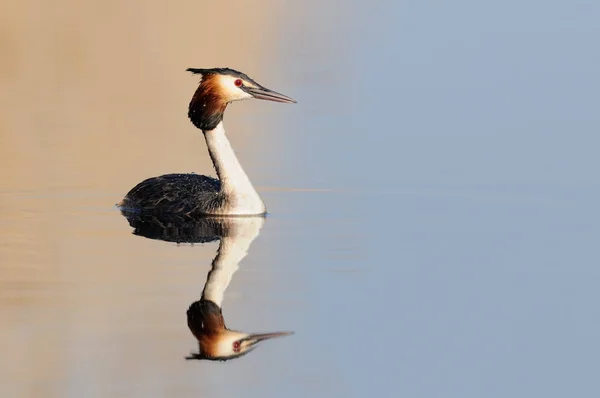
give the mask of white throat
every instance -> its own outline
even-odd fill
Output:
[[[266,213],[266,208],[261,198],[254,188],[249,178],[243,169],[237,158],[229,141],[226,136],[222,120],[215,129],[207,131],[203,131],[208,149],[216,171],[221,183],[221,191],[227,198],[227,208],[223,209],[223,214],[238,215],[256,215]]]

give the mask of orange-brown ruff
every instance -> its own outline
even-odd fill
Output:
[[[266,208],[239,162],[226,136],[222,121],[227,106],[230,102],[253,98],[288,103],[295,103],[293,99],[263,87],[245,74],[228,68],[215,68],[213,69],[187,69],[193,73],[201,76],[201,81],[189,104],[188,115],[192,123],[203,131],[210,157],[217,173],[218,179],[196,174],[169,174],[144,180],[133,188],[118,205],[129,211],[149,213],[163,212],[174,213],[189,217],[197,217],[209,215],[257,215],[266,213]]]
[[[220,91],[219,81],[216,74],[207,74],[203,79],[193,96],[189,105],[188,115],[193,124],[198,128],[202,130],[211,130],[215,128],[219,122],[221,122],[228,103],[223,97]]]

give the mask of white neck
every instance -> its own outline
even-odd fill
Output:
[[[220,122],[215,129],[203,132],[204,134],[209,153],[221,183],[221,191],[227,196],[228,202],[228,208],[224,210],[224,214],[251,215],[264,214],[266,209],[260,197],[254,188],[249,178],[243,169],[237,158],[229,141],[226,136],[223,122]]]
[[[229,231],[228,235],[221,238],[219,248],[217,254],[212,263],[212,268],[210,272],[201,297],[205,300],[209,300],[221,307],[225,291],[238,267],[239,262],[247,255],[250,246],[253,241],[259,234],[260,229],[264,223],[264,218],[260,217],[242,217],[238,218],[232,218],[226,221],[226,227]]]

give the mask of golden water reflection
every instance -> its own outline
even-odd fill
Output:
[[[54,2],[9,0],[3,4],[0,21],[0,234],[0,348],[4,354],[0,366],[2,396],[65,396],[68,389],[100,396],[117,391],[126,395],[136,393],[136,379],[147,379],[171,362],[172,351],[158,345],[153,351],[146,348],[162,336],[186,344],[184,336],[171,336],[169,325],[181,323],[181,314],[172,313],[186,300],[180,289],[197,284],[197,271],[186,267],[165,268],[165,264],[180,264],[187,257],[180,251],[166,251],[154,241],[125,239],[130,235],[113,206],[134,184],[144,178],[169,172],[213,172],[202,137],[186,118],[187,103],[196,87],[196,78],[185,72],[186,67],[232,66],[252,75],[266,67],[276,26],[270,24],[246,25],[249,18],[277,17],[278,3],[263,1],[242,4],[231,0],[211,3],[188,1],[178,3],[118,1],[91,2],[58,1]],[[233,147],[251,150],[254,141],[234,132],[242,130],[238,119],[252,109],[252,105],[230,108],[227,121]],[[144,358],[155,364],[150,369],[136,370],[134,365]],[[200,261],[210,263],[210,254],[202,251]],[[153,307],[151,317],[139,309]],[[148,336],[138,336],[140,328],[149,330]],[[227,15],[226,23],[214,15]],[[250,171],[253,164],[243,159]]]

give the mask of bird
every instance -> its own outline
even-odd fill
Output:
[[[214,68],[208,69],[188,68],[187,71],[200,77],[200,82],[189,104],[188,116],[193,125],[203,132],[210,157],[216,172],[218,179],[198,174],[168,174],[144,180],[131,189],[118,205],[123,209],[148,213],[171,213],[193,218],[205,216],[242,216],[266,214],[266,207],[237,158],[227,137],[223,123],[224,111],[231,102],[254,98],[284,103],[297,103],[294,99],[264,87],[242,72],[228,68]]]

